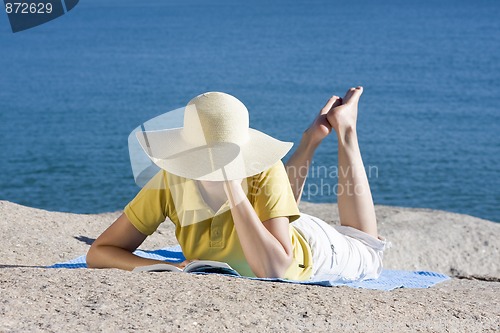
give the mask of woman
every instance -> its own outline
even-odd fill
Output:
[[[155,264],[159,261],[135,256],[132,252],[168,217],[176,225],[176,236],[186,258],[181,267],[191,260],[200,259],[226,261],[243,276],[277,277],[299,280],[325,277],[331,280],[358,280],[378,277],[382,268],[382,257],[386,243],[378,238],[374,207],[357,140],[356,125],[358,103],[363,87],[349,89],[343,99],[333,95],[309,128],[304,133],[299,146],[284,168],[280,160],[291,149],[291,144],[279,141],[248,127],[248,111],[242,103],[232,96],[222,93],[208,93],[197,96],[185,107],[184,128],[142,133],[137,137],[149,157],[162,169],[125,208],[124,213],[94,242],[87,255],[87,266],[95,268],[117,268],[131,270],[138,266]],[[341,227],[333,227],[314,217],[299,213],[297,206],[303,191],[308,168],[318,145],[334,129],[338,140],[339,183],[338,202]]]

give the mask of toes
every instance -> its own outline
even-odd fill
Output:
[[[322,109],[320,113],[323,114],[327,113],[330,109],[342,104],[342,99],[338,96],[335,95],[331,97],[326,104]]]
[[[339,99],[340,99],[340,97],[335,95],[333,95],[329,100],[328,102],[330,103],[331,102],[333,103]]]
[[[351,97],[352,100],[359,100],[360,97],[363,92],[363,87],[359,86],[358,86],[353,90],[353,93]]]
[[[357,102],[359,99],[363,91],[363,87],[361,86],[359,86],[355,88],[353,87],[348,90],[344,99],[344,104],[351,102]]]
[[[338,96],[332,96],[331,100],[332,99],[334,99],[334,101],[331,107],[334,108],[342,104],[342,98],[341,98]]]
[[[350,88],[346,93],[343,99],[345,101],[343,102],[348,102],[352,95],[355,89],[354,88]]]

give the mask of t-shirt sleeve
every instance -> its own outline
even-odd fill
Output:
[[[167,217],[167,204],[169,201],[169,191],[166,174],[164,170],[161,170],[142,188],[136,196],[124,209],[124,213],[134,226],[142,233],[150,236]]]
[[[283,164],[280,160],[270,168],[263,172],[253,179],[249,189],[255,194],[254,204],[254,208],[261,221],[265,221],[277,217],[289,217],[290,223],[299,218],[300,214]]]

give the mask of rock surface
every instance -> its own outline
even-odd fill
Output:
[[[225,331],[290,332],[406,332],[422,331],[427,332],[496,332],[500,330],[500,258],[499,247],[500,225],[469,216],[434,210],[376,206],[380,233],[394,244],[385,254],[385,266],[392,269],[431,270],[451,275],[452,279],[427,289],[399,289],[388,292],[338,287],[331,288],[256,281],[218,276],[198,276],[186,274],[138,274],[116,270],[90,270],[44,269],[34,267],[68,260],[85,253],[91,243],[120,213],[89,215],[49,212],[0,201],[0,231],[2,235],[0,265],[0,332],[50,331],[135,331],[168,332],[184,331],[201,332]],[[154,235],[148,238],[141,248],[150,249],[176,244],[172,226],[165,222]],[[330,223],[338,223],[337,205],[302,203],[301,209]]]

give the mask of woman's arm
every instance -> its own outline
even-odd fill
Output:
[[[147,236],[138,231],[129,220],[125,214],[123,214],[95,240],[87,254],[86,260],[89,268],[117,268],[127,270],[132,270],[136,267],[149,265],[166,262],[157,260],[142,258],[131,253],[145,240]]]
[[[286,217],[279,217],[270,219],[262,223],[248,199],[239,181],[226,181],[224,187],[230,203],[235,227],[246,259],[251,269],[257,277],[284,277],[286,271],[292,262],[292,246],[289,234],[289,219]]]

